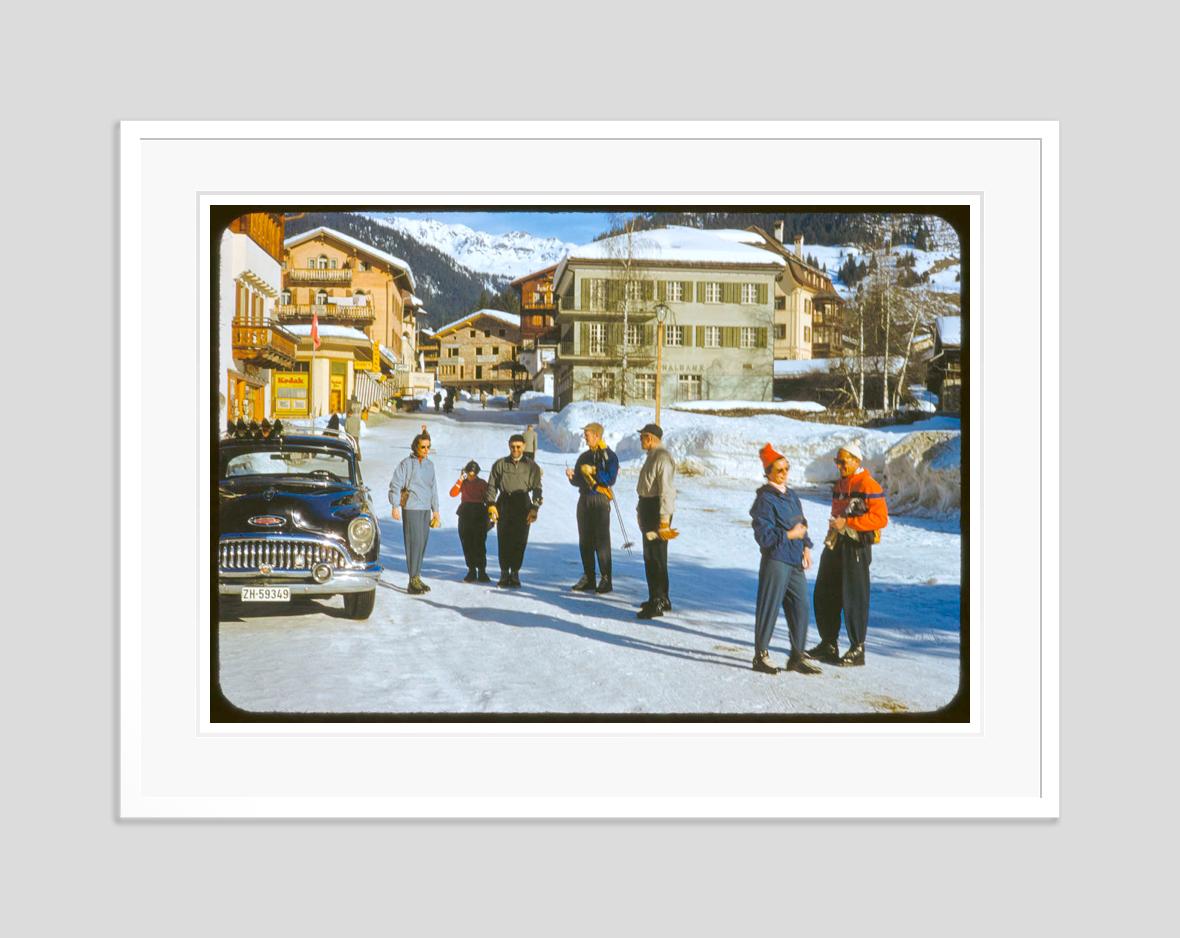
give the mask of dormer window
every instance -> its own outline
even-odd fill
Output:
[[[322,306],[327,305],[328,295],[324,289],[317,292],[315,302],[317,306]]]
[[[327,269],[328,265],[328,260],[326,255],[321,255],[317,260],[313,262],[312,266],[321,269]]]

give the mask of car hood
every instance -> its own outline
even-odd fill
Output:
[[[232,480],[223,482],[220,487],[219,510],[219,525],[221,534],[302,534],[325,535],[343,538],[349,521],[369,509],[363,490],[347,483],[324,486],[289,483]]]

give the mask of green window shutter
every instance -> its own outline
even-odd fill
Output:
[[[579,330],[579,346],[578,353],[582,355],[588,355],[590,343],[589,326],[589,322],[582,322],[578,324]]]
[[[643,281],[643,298],[649,301],[654,298],[655,283],[652,281]]]
[[[735,283],[722,283],[722,300],[726,303],[738,303],[740,300],[740,285]]]
[[[658,281],[656,285],[657,295],[657,300],[661,302],[666,301],[667,291],[667,283],[664,281]]]
[[[758,348],[766,348],[767,345],[768,331],[766,327],[760,327],[756,329],[755,336],[755,346]]]
[[[644,347],[649,348],[654,347],[655,341],[655,326],[648,324],[643,327],[643,343]]]
[[[620,290],[621,282],[611,279],[606,281],[606,297],[607,299],[606,308],[611,311],[618,309],[620,300]]]
[[[696,293],[698,302],[705,302],[705,282],[698,282],[696,287],[697,293]]]
[[[621,323],[613,323],[608,325],[606,334],[607,336],[608,352],[613,355],[617,349],[621,349],[623,334],[623,329]]]
[[[581,281],[581,294],[580,309],[584,310],[589,309],[590,303],[590,283],[588,279],[583,278]]]
[[[682,283],[682,294],[684,302],[694,302],[694,295],[693,282],[687,281]]]
[[[723,334],[722,343],[724,347],[733,348],[737,348],[740,342],[739,327],[727,327],[723,327]]]
[[[768,299],[768,291],[767,284],[763,283],[759,283],[757,286],[757,303],[763,305],[767,303]]]
[[[705,327],[699,325],[695,327],[695,345],[698,347],[705,347]]]

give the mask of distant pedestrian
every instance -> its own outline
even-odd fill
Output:
[[[423,432],[414,437],[411,447],[411,454],[399,463],[393,473],[389,486],[388,495],[392,508],[392,519],[402,521],[406,561],[409,576],[408,593],[417,594],[428,593],[430,588],[421,579],[421,568],[429,535],[429,530],[440,526],[439,500],[434,466],[428,457],[431,444],[430,437]]]
[[[888,511],[882,488],[862,465],[863,454],[857,443],[848,443],[839,450],[834,461],[840,476],[832,490],[831,516],[814,590],[814,610],[821,643],[808,651],[809,656],[822,662],[847,666],[864,666],[865,650],[870,594],[869,570],[873,544],[880,539],[880,530],[888,524]],[[842,613],[850,644],[849,650],[841,657],[837,648]]]
[[[486,409],[488,397],[486,390],[481,389],[479,395],[480,404],[482,409]]]
[[[617,477],[619,466],[617,455],[605,444],[603,426],[595,421],[583,426],[583,436],[588,448],[578,458],[573,468],[566,470],[567,479],[580,491],[576,513],[583,576],[570,588],[575,591],[594,591],[603,595],[612,591],[612,570],[610,524],[611,502],[614,496],[611,488]],[[600,580],[595,580],[595,561],[597,557]]]
[[[442,393],[436,390],[433,396],[434,405],[436,413],[440,411],[442,399]]]
[[[534,462],[537,446],[537,434],[534,425],[530,423],[522,434],[525,443],[524,458]]]
[[[649,594],[648,600],[641,605],[637,617],[643,619],[655,618],[672,609],[669,596],[668,563],[667,559],[668,541],[678,536],[678,532],[670,526],[676,498],[674,459],[662,445],[663,429],[655,424],[647,424],[639,431],[642,448],[648,453],[637,484],[638,503],[637,508],[639,528],[643,535],[643,555]]]
[[[480,465],[472,459],[464,467],[462,473],[450,491],[451,497],[461,497],[461,502],[457,510],[458,520],[458,531],[467,567],[467,574],[464,578],[464,582],[491,582],[486,572],[486,541],[489,525],[485,502],[487,482],[479,477]]]
[[[488,515],[493,523],[498,523],[498,552],[501,575],[497,586],[521,587],[519,574],[528,540],[529,528],[537,519],[542,502],[541,474],[537,464],[523,459],[524,441],[520,434],[513,434],[509,440],[509,456],[497,460],[490,471],[485,499]]]
[[[807,583],[803,572],[811,567],[811,542],[799,497],[786,486],[790,465],[788,459],[767,443],[759,452],[766,481],[758,490],[750,512],[755,539],[762,552],[757,589],[753,670],[770,674],[778,673],[769,658],[769,645],[774,633],[780,608],[784,613],[789,626],[790,652],[785,670],[808,674],[818,674],[821,670],[806,660],[805,647],[809,616]]]

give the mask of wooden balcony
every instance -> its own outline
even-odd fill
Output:
[[[288,369],[294,367],[296,360],[296,339],[280,327],[265,320],[258,322],[243,320],[235,320],[232,325],[232,339],[233,355],[235,359],[262,367]]]
[[[355,326],[364,326],[371,325],[376,317],[373,305],[361,306],[352,306],[340,304],[326,304],[324,305],[280,305],[275,307],[275,316],[280,323],[299,324],[310,324],[314,313],[321,324],[328,323]]]
[[[326,284],[336,286],[350,286],[352,282],[352,268],[300,268],[287,270],[285,274],[288,284]]]

